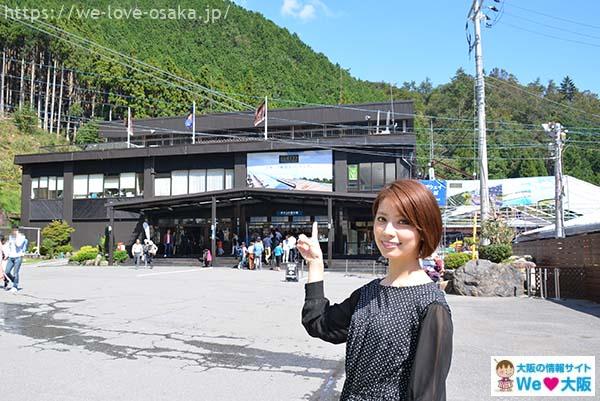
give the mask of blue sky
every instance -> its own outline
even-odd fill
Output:
[[[332,62],[340,64],[354,76],[363,79],[396,83],[413,80],[419,82],[429,77],[435,85],[447,82],[461,66],[470,74],[474,73],[474,58],[469,57],[465,31],[466,16],[472,0],[436,0],[430,1],[386,0],[369,1],[361,0],[235,0],[249,10],[260,12],[267,18],[295,33],[314,50],[324,53]],[[503,68],[517,76],[521,83],[528,83],[539,77],[545,84],[550,78],[559,82],[566,75],[570,76],[578,88],[600,93],[600,80],[597,74],[600,67],[600,0],[500,0],[499,4],[492,0],[485,0],[485,5],[504,9],[501,17],[490,29],[482,28],[485,70],[489,71],[494,67]],[[494,19],[498,15],[489,9],[487,15]]]

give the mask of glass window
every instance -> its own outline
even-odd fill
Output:
[[[39,197],[39,190],[38,192],[39,186],[39,178],[33,178],[31,181],[31,199],[38,199]]]
[[[371,163],[360,163],[359,168],[359,191],[371,191]]]
[[[142,173],[136,173],[136,195],[139,196],[143,196],[144,178],[144,174]]]
[[[119,177],[120,192],[120,196],[129,197],[134,197],[136,194],[136,174],[132,172],[128,172],[124,173],[121,173]]]
[[[271,222],[275,224],[289,223],[289,217],[287,216],[272,216],[271,218]]]
[[[385,166],[385,184],[390,183],[396,180],[396,168],[395,163],[386,163]]]
[[[226,169],[225,172],[225,189],[232,189],[234,186],[234,170],[232,169]]]
[[[75,175],[73,179],[73,195],[75,199],[82,198],[86,198],[88,194],[88,175]]]
[[[38,194],[40,199],[47,199],[48,197],[48,177],[40,177],[39,179],[39,183]]]
[[[200,193],[206,191],[206,170],[189,170],[189,193]]]
[[[56,176],[51,176],[53,177],[48,177],[48,199],[56,199]]]
[[[172,187],[171,194],[174,195],[183,195],[188,193],[188,170],[179,170],[177,171],[171,171],[171,183]]]
[[[103,174],[90,174],[88,182],[88,197],[92,199],[101,198],[103,195],[104,190],[103,185],[104,178]]]
[[[358,165],[356,164],[351,164],[347,166],[348,174],[348,189],[350,190],[354,190],[358,189]]]
[[[207,191],[212,191],[223,190],[224,186],[224,169],[208,169],[207,172]]]
[[[62,199],[63,197],[64,184],[63,177],[57,177],[56,185],[57,193],[57,199]]]
[[[372,163],[372,190],[377,191],[383,188],[384,182],[384,163],[382,162],[375,162],[377,163]]]
[[[106,176],[104,180],[104,196],[107,198],[118,197],[119,195],[119,176]]]
[[[171,176],[169,175],[157,175],[155,179],[155,196],[170,196],[171,186]]]

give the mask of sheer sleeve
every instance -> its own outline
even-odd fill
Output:
[[[439,303],[433,303],[428,307],[420,328],[416,354],[412,369],[409,383],[408,400],[413,401],[446,401],[445,383],[451,363],[453,327],[450,313],[446,306]]]
[[[336,344],[342,343],[347,341],[348,330],[353,312],[360,296],[360,289],[355,290],[350,297],[339,304],[330,305],[329,300],[324,296],[323,281],[308,283],[305,286],[306,297],[302,312],[302,323],[309,335]]]

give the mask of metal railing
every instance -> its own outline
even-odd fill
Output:
[[[90,151],[97,151],[118,149],[175,146],[192,144],[192,133],[186,134],[173,133],[159,134],[150,134],[140,133],[131,138],[129,143],[123,140],[119,141],[82,144],[72,144],[41,147],[35,153],[75,152]],[[404,135],[413,133],[400,131],[392,132],[377,131],[375,126],[362,129],[356,128],[340,128],[298,129],[275,131],[269,131],[269,138],[281,140],[310,140],[326,138],[356,137],[390,135]],[[196,133],[195,144],[230,143],[264,141],[263,132],[244,134],[223,132],[218,134]]]
[[[536,268],[526,268],[526,292],[529,297],[534,297],[536,296],[545,299],[550,298],[556,300],[561,300],[561,292],[560,269],[556,268],[534,267]],[[549,297],[548,288],[550,284],[553,296]],[[549,271],[551,276],[549,281]]]

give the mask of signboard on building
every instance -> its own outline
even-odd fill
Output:
[[[428,188],[433,194],[439,206],[446,206],[446,194],[447,192],[446,181],[442,180],[420,180],[420,182]]]
[[[263,188],[289,190],[312,191],[333,191],[333,163],[332,150],[319,150],[317,151],[297,151],[281,152],[247,153],[247,185],[251,188]]]

